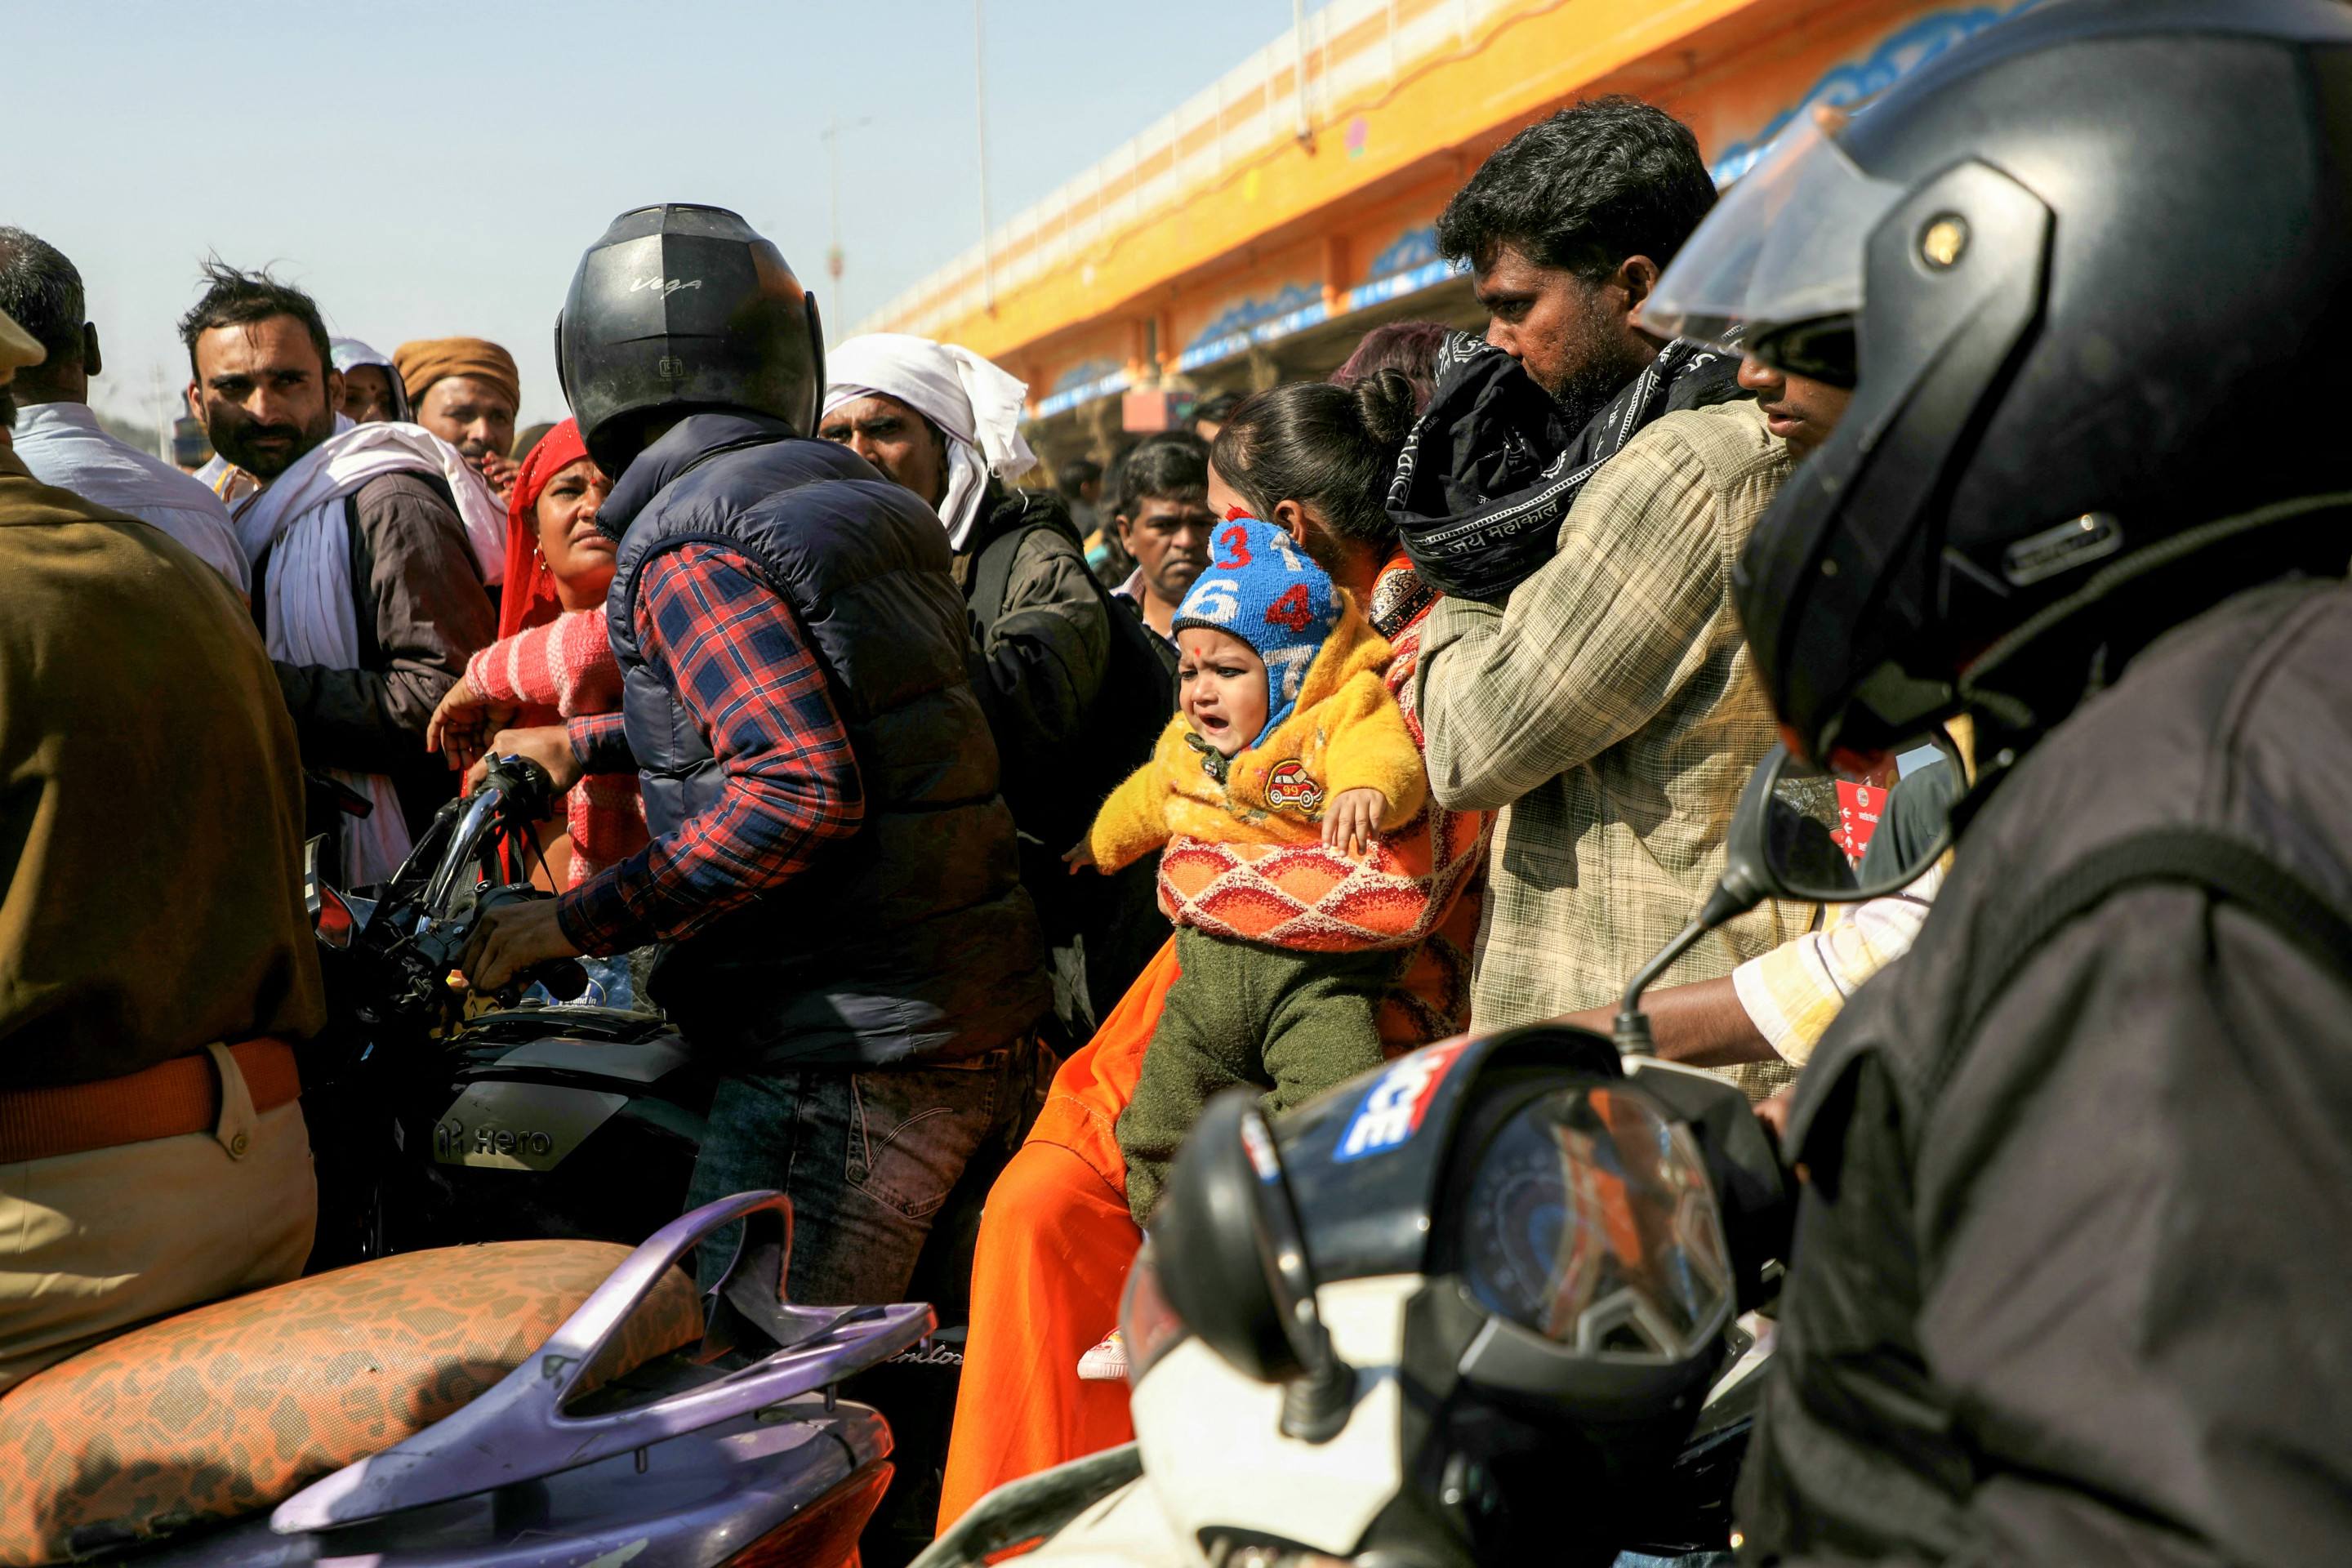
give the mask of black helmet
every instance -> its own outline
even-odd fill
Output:
[[[2348,485],[2336,382],[2352,318],[2352,10],[2333,0],[2064,0],[1990,29],[1853,116],[1811,116],[1732,190],[1678,255],[1643,312],[1652,331],[1714,337],[1734,318],[1748,323],[1748,349],[1784,369],[1855,388],[1844,419],[1761,519],[1736,570],[1737,596],[1760,676],[1801,750],[1867,749],[1938,712],[1973,706],[2026,733],[2064,716],[2106,658],[2250,584],[2301,565],[2341,573],[2352,533],[2322,505]]]
[[[803,435],[813,434],[824,384],[823,342],[816,305],[775,247],[730,210],[688,203],[639,207],[618,216],[582,258],[556,327],[556,363],[563,391],[591,454],[607,473],[617,476],[643,447],[649,425],[700,409],[736,409],[774,416]]]

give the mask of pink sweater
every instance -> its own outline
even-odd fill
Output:
[[[618,710],[622,679],[609,642],[604,611],[600,609],[566,612],[551,622],[519,633],[479,650],[468,662],[465,678],[478,693],[495,702],[521,704],[526,710],[516,721],[528,725]],[[567,796],[566,816],[574,852],[567,885],[572,886],[643,848],[648,839],[635,776],[591,775],[573,787]]]

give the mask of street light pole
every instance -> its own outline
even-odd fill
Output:
[[[844,132],[873,124],[871,117],[863,117],[845,126],[835,114],[820,135],[829,149],[829,175],[831,244],[827,258],[831,298],[829,312],[836,332],[845,330],[847,318],[843,314],[842,284],[845,264],[840,212],[840,140]]]
[[[979,174],[978,185],[980,197],[984,300],[987,310],[992,313],[997,304],[993,277],[989,194],[985,95],[984,34],[983,0],[973,0],[975,36],[975,96]]]

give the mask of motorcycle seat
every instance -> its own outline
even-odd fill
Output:
[[[533,1353],[630,1253],[625,1247],[585,1241],[540,1240],[452,1247],[394,1256],[208,1304],[109,1340],[31,1376],[0,1398],[0,1563],[23,1568],[76,1558],[267,1510],[311,1481],[410,1436],[484,1393]],[[701,1303],[690,1279],[671,1268],[598,1361],[583,1390],[700,1338]]]

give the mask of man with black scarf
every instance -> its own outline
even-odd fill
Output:
[[[1689,919],[1722,869],[1724,828],[1745,776],[1773,740],[1772,716],[1750,672],[1729,591],[1731,562],[1790,469],[1787,447],[1737,386],[1737,359],[1709,344],[1657,343],[1635,327],[1636,313],[1675,250],[1713,205],[1717,193],[1690,131],[1652,105],[1615,97],[1569,108],[1520,133],[1488,159],[1439,218],[1440,250],[1470,265],[1490,322],[1484,342],[1456,333],[1441,354],[1438,390],[1401,458],[1388,503],[1416,566],[1448,595],[1431,615],[1418,676],[1433,793],[1449,808],[1498,810],[1471,1005],[1476,1027],[1495,1029],[1602,1005]],[[1768,905],[1676,965],[1668,983],[1711,979],[1794,933],[1801,922]],[[1790,1076],[1779,1063],[1727,1069],[1759,1097]]]

